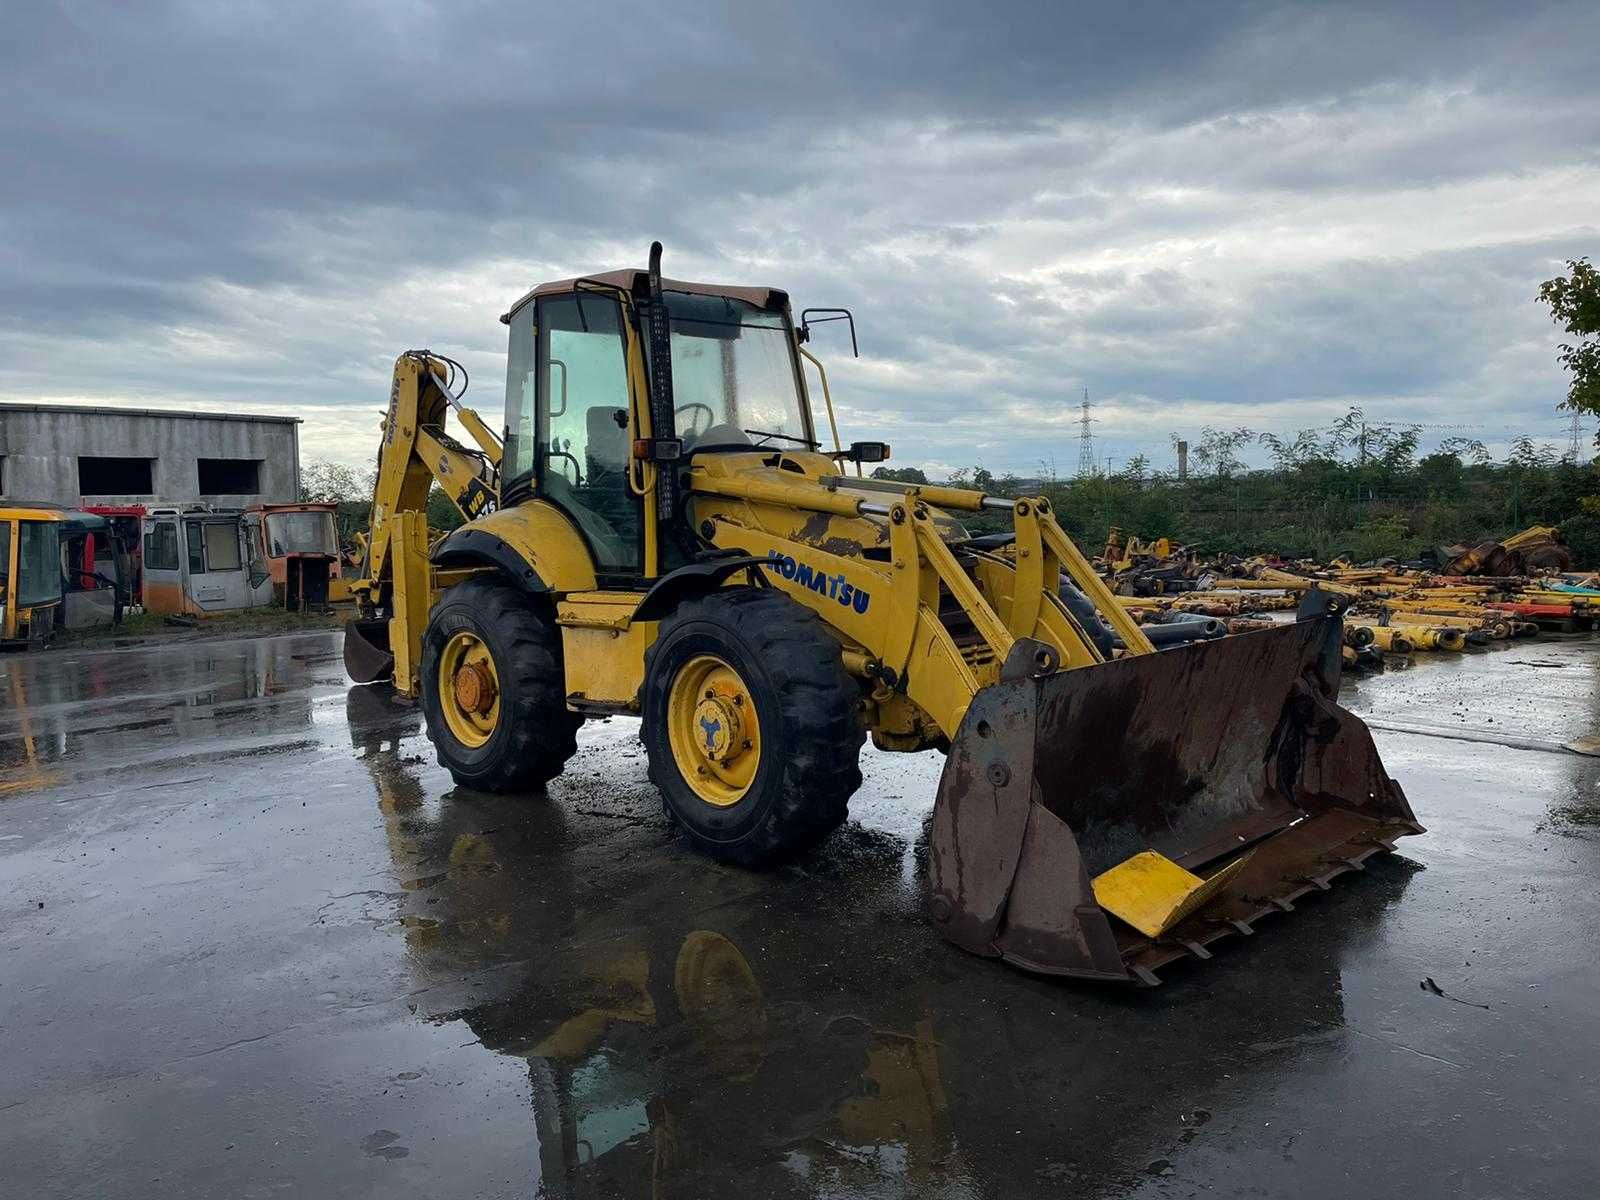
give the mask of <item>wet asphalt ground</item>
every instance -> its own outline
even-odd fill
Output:
[[[1600,728],[1600,641],[1519,642],[1346,685],[1345,702],[1373,721],[1381,751],[1429,833],[1217,952],[1150,993],[1040,980],[946,947],[922,921],[919,843],[942,759],[867,753],[851,824],[808,861],[766,876],[715,865],[681,848],[665,824],[631,721],[591,723],[550,797],[498,798],[452,790],[412,712],[344,682],[338,633],[0,658],[0,1195],[39,1197],[933,1196],[1541,1196],[1594,1194],[1600,1155],[1600,849],[1600,763],[1559,746]]]

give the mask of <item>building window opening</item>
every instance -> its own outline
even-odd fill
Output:
[[[260,459],[201,458],[197,460],[199,485],[198,490],[201,495],[252,495],[259,494]]]
[[[78,489],[81,496],[153,496],[153,458],[79,456],[78,461]]]

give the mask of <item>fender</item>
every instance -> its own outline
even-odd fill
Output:
[[[633,614],[632,621],[659,621],[686,599],[712,591],[722,586],[728,577],[739,571],[749,571],[752,584],[766,586],[766,580],[760,573],[761,566],[770,562],[766,557],[751,555],[735,555],[690,564],[676,569],[659,579],[645,596]]]
[[[597,587],[590,552],[580,533],[554,506],[538,501],[531,501],[491,513],[457,528],[434,547],[429,558],[435,567],[458,567],[480,565],[493,567],[526,594],[564,593],[592,590]]]

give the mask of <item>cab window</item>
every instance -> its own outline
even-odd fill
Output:
[[[23,520],[19,524],[17,604],[21,607],[44,604],[59,600],[62,595],[62,569],[58,522]]]
[[[539,402],[534,470],[540,493],[571,515],[591,547],[600,574],[633,574],[641,571],[641,507],[629,487],[631,448],[626,344],[620,303],[608,295],[579,293],[537,301],[536,365]]]
[[[144,538],[143,564],[146,570],[167,571],[177,571],[179,567],[178,542],[175,523],[171,521],[159,521],[147,526]]]

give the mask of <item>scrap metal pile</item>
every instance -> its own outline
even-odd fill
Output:
[[[1386,656],[1461,652],[1510,638],[1587,631],[1600,627],[1600,573],[1572,573],[1570,554],[1553,528],[1536,527],[1503,542],[1452,548],[1441,569],[1433,570],[1387,561],[1369,565],[1228,555],[1204,556],[1163,539],[1147,544],[1112,530],[1105,552],[1095,561],[1121,604],[1133,614],[1157,645],[1171,645],[1241,633],[1280,621],[1279,611],[1296,609],[1305,594],[1316,589],[1346,598],[1350,605],[1344,623],[1346,665],[1380,669]]]

